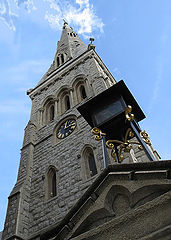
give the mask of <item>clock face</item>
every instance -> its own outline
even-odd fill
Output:
[[[58,139],[62,139],[66,137],[72,133],[76,127],[76,121],[73,119],[69,119],[67,120],[61,125],[59,129],[58,129],[56,134]]]

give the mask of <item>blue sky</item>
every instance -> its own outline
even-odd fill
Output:
[[[23,139],[24,129],[29,119],[31,107],[31,101],[26,94],[26,90],[35,86],[51,64],[55,54],[57,42],[59,40],[64,17],[85,43],[88,44],[90,35],[95,38],[96,50],[117,81],[123,79],[139,103],[147,118],[141,122],[141,127],[149,133],[154,147],[163,159],[170,159],[171,153],[170,141],[171,95],[171,71],[170,67],[171,59],[171,0],[165,0],[86,0],[0,0],[0,86],[1,90],[0,99],[0,149],[1,153],[0,182],[0,230],[2,230],[7,206],[7,198],[15,183],[20,157],[20,151]]]

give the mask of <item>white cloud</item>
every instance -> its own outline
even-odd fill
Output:
[[[8,0],[1,0],[0,3],[0,19],[8,26],[10,30],[15,31],[16,29],[14,22],[17,17],[17,15],[11,12],[10,5]]]
[[[58,28],[56,29],[61,29],[61,25],[62,27],[61,22],[61,15],[59,15],[49,14],[47,11],[45,15],[45,20],[47,20],[52,28],[54,29]]]
[[[28,12],[29,14],[32,10],[36,10],[36,8],[34,4],[33,0],[14,0],[17,6],[19,7],[21,7],[19,6],[23,4],[25,7],[25,8]]]
[[[80,7],[83,7],[85,5],[87,7],[89,7],[89,0],[76,0],[76,3],[80,5]]]
[[[77,30],[79,34],[81,34],[85,37],[89,37],[92,32],[97,30],[103,33],[103,29],[104,25],[102,21],[95,13],[93,5],[90,5],[89,0],[76,0],[75,3],[77,4],[72,4],[65,0],[61,1],[61,0],[57,1],[53,0],[43,0],[50,3],[50,8],[56,11],[55,13],[52,13],[48,11],[46,13],[45,18],[49,23],[52,28],[61,28],[62,23],[62,19],[64,19],[71,25],[72,25],[76,26],[78,30]]]
[[[7,0],[1,0],[0,5],[0,18],[7,24],[10,29],[14,31],[16,30],[15,23],[15,19],[16,17],[20,18],[20,14],[23,12],[18,9],[21,9],[23,5],[28,14],[34,10],[38,11],[38,14],[45,9],[44,15],[44,19],[47,20],[50,26],[55,29],[61,29],[62,24],[64,19],[71,25],[75,28],[78,33],[83,35],[85,37],[89,37],[92,32],[96,32],[100,31],[102,34],[104,25],[101,19],[96,15],[95,10],[93,4],[90,4],[90,0],[69,0],[71,1],[65,0],[44,0],[38,3],[37,1],[31,0],[13,0],[13,4]],[[12,8],[15,13],[11,13],[10,8]]]

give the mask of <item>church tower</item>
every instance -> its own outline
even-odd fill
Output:
[[[9,197],[8,209],[2,239],[40,239],[37,236],[46,231],[52,229],[63,220],[66,215],[96,178],[104,170],[103,159],[103,154],[101,142],[96,142],[93,137],[90,127],[76,109],[78,106],[115,84],[115,80],[101,59],[95,51],[92,38],[88,47],[85,45],[71,27],[65,22],[63,28],[61,38],[57,45],[57,50],[53,61],[49,69],[39,82],[36,87],[27,91],[28,96],[32,99],[32,106],[30,119],[25,129],[23,145],[21,151],[21,157],[17,181]],[[142,152],[138,151],[134,153],[139,161],[147,161]],[[127,162],[132,161],[127,157]]]

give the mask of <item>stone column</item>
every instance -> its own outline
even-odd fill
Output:
[[[70,95],[70,99],[71,109],[74,105],[74,101],[73,94],[73,88],[70,88],[69,91]]]
[[[85,88],[87,91],[86,90],[87,96],[88,97],[93,96],[93,92],[92,87],[91,87],[89,82],[87,78],[85,80]]]
[[[54,117],[55,119],[58,115],[58,99],[53,100],[55,101],[54,110]]]
[[[73,98],[73,102],[75,106],[78,102],[79,103],[78,93],[76,88],[77,87],[73,88],[72,92]]]
[[[58,98],[57,101],[57,114],[59,117],[62,113],[61,108],[61,98]]]

